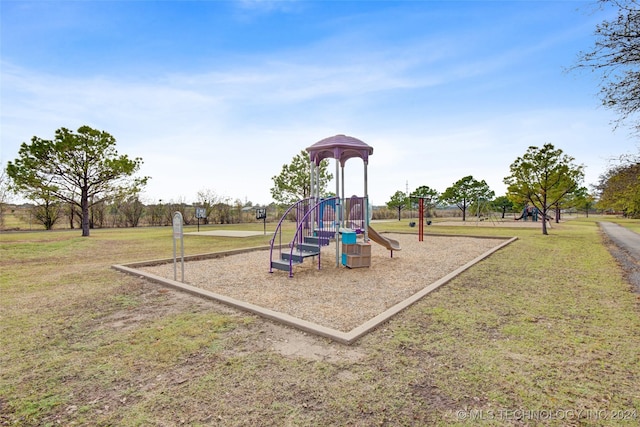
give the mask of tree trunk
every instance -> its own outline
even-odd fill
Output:
[[[81,217],[82,229],[82,236],[87,238],[90,234],[89,212],[88,191],[86,188],[83,188],[81,192],[81,207],[82,213],[81,211],[82,219]]]
[[[542,234],[544,235],[548,235],[547,228],[547,221],[546,221],[548,209],[547,203],[547,199],[546,192],[543,197],[542,216]]]
[[[398,221],[401,221],[401,211],[402,209],[399,205],[398,207]]]

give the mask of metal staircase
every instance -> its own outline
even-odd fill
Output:
[[[270,274],[275,269],[289,272],[289,277],[293,277],[293,267],[304,262],[304,258],[316,257],[320,269],[321,257],[321,248],[330,244],[331,240],[334,239],[337,231],[336,212],[337,197],[325,199],[308,198],[299,201],[293,205],[285,212],[277,226],[273,237],[270,242]],[[292,240],[283,244],[283,226],[286,222],[295,220],[296,230]]]

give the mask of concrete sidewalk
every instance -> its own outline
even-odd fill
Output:
[[[599,222],[598,224],[612,242],[614,247],[609,249],[625,273],[627,279],[634,289],[635,292],[640,293],[640,234],[634,232],[617,224],[609,222]]]
[[[607,235],[619,248],[623,250],[636,261],[640,261],[640,234],[634,232],[624,227],[612,222],[597,222],[601,228]]]

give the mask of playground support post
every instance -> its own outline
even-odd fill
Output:
[[[312,199],[312,205],[320,201],[316,197],[315,185],[314,181],[315,177],[315,172],[314,163],[310,158],[309,162],[310,172],[310,196]],[[311,217],[311,229],[314,230],[316,229],[316,224],[315,211]],[[317,223],[317,227],[319,227],[319,217]]]
[[[419,241],[421,242],[423,241],[424,229],[424,198],[420,197],[419,200]]]
[[[368,243],[369,241],[368,231],[369,227],[369,208],[368,185],[368,159],[364,161],[364,220],[364,242]]]
[[[340,246],[341,236],[339,232],[342,225],[343,216],[342,213],[344,198],[344,194],[340,195],[340,164],[339,160],[335,160],[336,166],[336,194],[338,197],[336,208],[340,210],[340,214],[338,215],[336,231],[337,231],[335,239],[336,243],[336,251],[335,255],[336,263],[336,267],[340,267],[340,260],[341,256],[340,251]],[[342,181],[344,181],[344,171],[342,171]]]
[[[427,208],[426,212],[428,215],[428,208],[431,201],[430,197],[417,196],[411,195],[410,198],[419,200],[418,207],[418,215],[419,219],[418,224],[419,224],[418,233],[419,242],[423,242],[424,232],[424,228],[425,206],[425,199],[427,203],[426,208]],[[431,223],[427,222],[428,226]]]

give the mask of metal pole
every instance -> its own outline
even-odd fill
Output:
[[[368,191],[368,177],[367,173],[368,167],[368,162],[364,160],[364,198],[365,196],[364,205],[365,203],[364,212],[365,217],[364,220],[365,227],[364,228],[364,241],[367,242],[369,241],[368,235],[369,219],[369,214]]]
[[[181,282],[185,283],[184,282],[184,241],[182,233],[180,237],[181,253]]]
[[[182,282],[184,282],[184,252],[183,229],[183,219],[182,215],[179,211],[175,212],[172,218],[173,236],[173,244],[174,266],[174,280],[177,280],[177,272],[176,247],[177,243],[176,242],[178,238],[180,239],[181,251],[181,256]]]
[[[319,198],[320,196],[320,183],[319,185],[320,179],[320,166],[316,164],[315,169],[316,176],[315,183],[315,194],[316,198]]]
[[[336,267],[339,267],[340,263],[340,245],[341,241],[340,230],[342,218],[342,206],[336,206],[336,211],[340,211],[337,222],[336,237],[335,239],[336,243]],[[340,205],[342,204],[342,200],[340,194],[340,165],[339,159],[335,159],[336,163],[336,196],[338,197],[337,202]]]
[[[310,193],[309,195],[312,199],[311,206],[314,206],[316,202],[316,196],[314,178],[314,171],[315,163],[310,157],[309,161],[310,169]],[[312,234],[315,227],[315,212],[312,212],[310,220],[311,220],[311,226]],[[318,220],[319,223],[319,217]]]
[[[423,241],[424,225],[424,198],[420,197],[419,200],[419,241],[421,242]]]
[[[341,192],[342,202],[343,200],[342,208],[344,223],[344,228],[350,228],[352,224],[349,224],[349,214],[347,213],[347,209],[348,207],[346,202],[345,187],[344,169],[344,165],[341,165]],[[351,208],[349,205],[349,209]]]
[[[310,195],[311,197],[315,197],[315,193],[314,174],[314,167],[315,163],[311,160],[310,161]]]
[[[174,269],[174,281],[178,280],[177,279],[177,268],[176,249],[176,239],[174,235],[173,242],[173,251]]]

